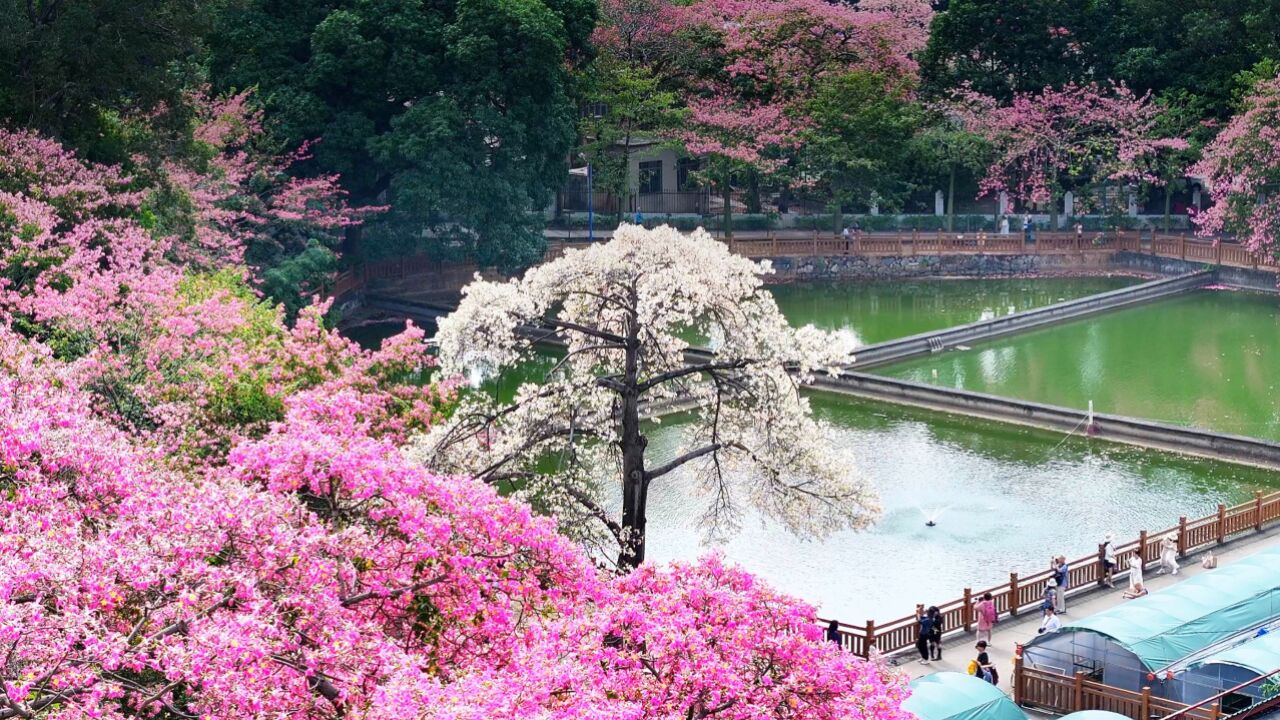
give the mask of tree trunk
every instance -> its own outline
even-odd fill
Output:
[[[723,177],[722,184],[723,210],[723,233],[725,238],[732,239],[733,235],[732,222],[730,171],[726,170]]]
[[[746,199],[746,208],[748,213],[757,214],[761,213],[761,207],[759,187],[759,178],[758,173],[753,170],[748,173],[748,185]]]
[[[624,136],[624,141],[622,153],[622,163],[621,194],[616,199],[617,207],[615,225],[621,225],[624,220],[626,210],[626,198],[633,197],[637,210],[639,205],[638,186],[635,193],[631,192],[630,177],[631,134],[629,128]]]
[[[843,229],[842,203],[837,200],[831,205],[831,213],[833,221],[833,228],[834,235],[839,236],[842,234]],[[815,227],[818,225],[815,222]]]
[[[1163,226],[1166,233],[1170,231],[1171,221],[1171,195],[1172,183],[1166,183],[1164,187],[1164,213]]]
[[[946,209],[947,213],[947,230],[949,233],[954,232],[954,203],[955,191],[956,169],[955,164],[950,165],[947,205]]]
[[[619,555],[618,564],[621,569],[629,570],[637,567],[644,561],[647,494],[649,479],[645,466],[644,453],[647,440],[641,433],[639,405],[638,370],[640,349],[638,319],[634,309],[637,303],[636,292],[633,287],[631,317],[628,326],[622,398],[620,447],[622,454],[623,511],[621,524],[626,535]]]
[[[1059,218],[1059,205],[1060,195],[1055,191],[1050,193],[1050,225],[1049,229],[1052,233],[1058,230]]]

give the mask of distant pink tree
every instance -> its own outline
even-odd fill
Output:
[[[1057,203],[1069,182],[1078,187],[1111,182],[1163,185],[1157,162],[1162,152],[1185,149],[1188,143],[1182,139],[1160,137],[1155,125],[1159,111],[1147,95],[1137,96],[1124,85],[1102,88],[1095,84],[1081,85],[1069,84],[1060,89],[1047,88],[1038,93],[1021,93],[1004,107],[991,98],[972,92],[961,92],[944,110],[960,119],[966,128],[985,137],[997,151],[980,186],[986,196],[1005,190],[1013,199],[1035,203],[1053,203],[1055,222]]]
[[[87,162],[54,141],[26,132],[0,128],[0,319],[20,317],[46,328],[100,336],[100,329],[136,309],[149,307],[170,291],[178,276],[164,261],[168,241],[155,237],[135,219],[145,195],[118,169]]]
[[[700,45],[695,68],[685,76],[685,102],[690,112],[690,122],[677,137],[690,153],[711,159],[725,195],[725,225],[730,226],[729,179],[735,171],[768,175],[785,165],[787,153],[795,148],[809,122],[804,110],[824,81],[855,70],[872,71],[893,79],[913,78],[918,68],[911,54],[923,48],[927,36],[928,2],[916,0],[876,0],[853,6],[821,0],[701,0],[686,7],[674,8],[678,26]]]
[[[1280,234],[1280,102],[1280,78],[1259,82],[1250,96],[1245,99],[1242,109],[1204,150],[1202,158],[1190,171],[1191,175],[1204,178],[1214,204],[1194,218],[1200,233],[1207,236],[1229,233],[1237,234],[1253,252],[1275,255]]]
[[[335,237],[344,228],[361,223],[369,215],[383,210],[379,207],[351,208],[336,175],[298,176],[291,172],[298,164],[310,159],[311,141],[293,151],[281,154],[267,144],[260,108],[253,103],[252,90],[224,97],[210,97],[205,91],[189,94],[189,104],[197,114],[193,137],[199,152],[195,158],[171,159],[163,164],[166,178],[190,206],[194,222],[176,247],[180,263],[212,268],[226,267],[243,261],[247,243],[272,242],[273,231],[280,226],[291,226],[314,235]]]

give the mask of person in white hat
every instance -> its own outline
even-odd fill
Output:
[[[1103,565],[1103,580],[1104,584],[1111,588],[1114,588],[1113,575],[1116,568],[1116,558],[1112,533],[1106,533],[1104,537],[1104,541],[1101,548],[1101,557]]]

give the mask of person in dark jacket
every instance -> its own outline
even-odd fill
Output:
[[[933,620],[928,613],[924,611],[923,606],[918,606],[916,615],[917,621],[917,637],[915,646],[920,655],[920,664],[929,664],[930,652],[929,642],[933,634],[932,624]]]
[[[927,612],[930,619],[930,633],[928,645],[932,661],[941,661],[941,648],[944,620],[939,608],[935,606],[931,606]]]
[[[826,640],[835,643],[839,646],[842,646],[842,637],[839,628],[839,622],[836,620],[831,620],[828,625],[826,632]]]

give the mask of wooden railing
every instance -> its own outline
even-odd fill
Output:
[[[1114,546],[1119,574],[1127,569],[1130,558],[1140,553],[1145,564],[1158,559],[1160,540],[1166,536],[1175,536],[1180,556],[1215,546],[1247,533],[1260,532],[1280,518],[1280,491],[1266,495],[1258,490],[1253,500],[1231,507],[1219,504],[1215,513],[1196,519],[1180,518],[1178,525],[1155,532],[1141,531],[1137,539]],[[1042,600],[1044,587],[1053,575],[1050,569],[1028,575],[1011,572],[1007,583],[984,589],[964,588],[959,597],[937,605],[944,616],[944,626],[952,632],[971,631],[975,620],[975,607],[985,593],[991,592],[999,617],[1015,616],[1025,610],[1038,608]],[[839,623],[843,647],[865,658],[873,647],[882,653],[890,653],[912,647],[916,640],[917,624],[915,613],[886,622],[868,621],[862,625]],[[1069,595],[1101,586],[1103,579],[1100,544],[1097,552],[1069,562]],[[829,620],[819,619],[823,626]]]
[[[1137,692],[1114,687],[1088,679],[1085,673],[1079,672],[1072,677],[1025,667],[1020,657],[1014,657],[1013,701],[1020,706],[1032,707],[1054,713],[1064,714],[1086,710],[1101,710],[1116,713],[1137,720],[1148,720],[1176,714],[1186,720],[1217,720],[1222,717],[1218,703],[1191,705],[1153,696],[1148,686]]]

